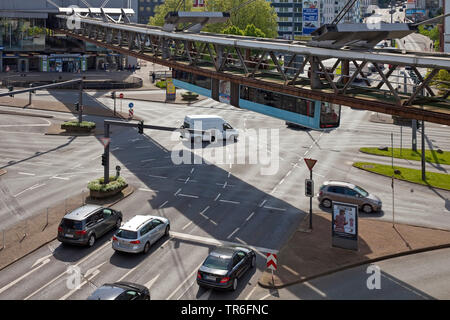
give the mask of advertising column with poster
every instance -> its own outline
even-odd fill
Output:
[[[347,249],[354,250],[358,250],[358,206],[356,205],[349,204],[338,202],[333,201],[332,206],[332,246]]]
[[[175,101],[176,99],[176,89],[171,78],[168,78],[166,81],[166,100],[171,101]]]
[[[219,85],[219,100],[220,102],[230,104],[231,87],[229,81],[226,81],[220,80]]]
[[[302,34],[305,35],[309,35],[315,30],[320,27],[319,26],[319,10],[320,2],[317,0],[303,0],[303,6],[302,13],[303,19],[302,28]]]

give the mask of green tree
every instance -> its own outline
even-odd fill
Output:
[[[266,37],[264,32],[260,31],[262,30],[258,28],[253,24],[248,24],[245,29],[244,31],[244,35],[246,36],[261,37]]]
[[[237,35],[244,36],[244,31],[237,27],[233,25],[222,30],[221,33],[226,34]]]
[[[278,35],[277,28],[277,15],[274,9],[267,0],[258,0],[243,6],[238,10],[233,10],[246,2],[248,0],[206,0],[205,4],[204,11],[219,12],[230,12],[232,17],[225,23],[208,24],[203,30],[209,32],[221,33],[226,30],[229,32],[233,31],[238,33],[237,29],[228,29],[234,26],[242,31],[246,29],[248,25],[254,25],[255,28],[251,27],[254,32],[252,35],[273,38]],[[154,16],[149,19],[149,25],[164,26],[164,18],[168,12],[175,11],[179,0],[166,0],[164,3],[156,7]],[[186,0],[186,11],[193,11],[192,0]],[[185,10],[183,6],[181,10]],[[255,31],[259,28],[259,32]]]
[[[149,23],[148,24],[155,26],[163,26],[164,24],[164,19],[168,12],[172,11],[176,11],[177,5],[179,4],[179,0],[165,0],[165,2],[155,8],[155,15],[149,19]],[[182,4],[181,9],[183,12],[186,8],[186,11],[192,11],[193,5],[193,1],[191,0],[185,0],[185,8]]]

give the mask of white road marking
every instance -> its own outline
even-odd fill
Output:
[[[211,206],[208,206],[200,212],[200,214],[204,214],[210,207]]]
[[[228,172],[228,178],[230,178],[231,172]]]
[[[191,221],[185,225],[182,229],[183,230],[184,230],[194,222]]]
[[[101,157],[103,154],[101,154],[99,155],[94,157],[90,159],[92,161],[97,159]]]
[[[144,160],[141,160],[141,162],[147,162],[157,160],[155,159],[148,159]]]
[[[69,178],[54,176],[53,176],[48,179],[52,179],[67,180],[65,181],[69,180]]]
[[[285,180],[284,178],[277,184],[281,185]]]
[[[32,266],[33,269],[20,277],[11,282],[7,285],[0,289],[0,294],[16,284],[22,280],[27,277],[31,274],[38,270],[45,265],[50,262],[50,259],[49,258],[53,255],[51,254],[49,255],[44,257],[37,260]],[[39,264],[41,264],[36,268],[34,268],[34,267]]]
[[[194,198],[198,199],[199,197],[200,196],[186,194],[178,193],[178,196],[185,197]]]
[[[64,297],[59,298],[59,300],[65,300],[75,293],[77,291],[91,280],[97,275],[101,272],[100,271],[99,268],[106,263],[106,261],[86,271],[84,278],[88,280],[84,280],[78,287],[73,289],[63,296]],[[90,276],[89,278],[87,277]]]
[[[29,298],[33,296],[37,293],[41,291],[45,288],[49,286],[51,284],[56,281],[67,273],[67,271],[65,271],[58,276],[54,278],[50,281],[26,297],[25,296],[24,300],[28,300]],[[111,245],[109,241],[107,241],[100,247],[96,250],[92,252],[87,256],[75,264],[74,266],[78,266],[79,265],[90,258],[92,256],[96,254],[98,254],[98,252],[104,248],[109,245]]]
[[[159,178],[163,179],[167,179],[167,177],[154,175],[147,175],[150,177]]]
[[[248,221],[252,218],[255,213],[256,212],[252,212],[247,218],[246,221]]]
[[[180,288],[182,288],[187,281],[192,280],[193,275],[195,274],[203,263],[204,262],[200,263],[188,277],[166,298],[166,300],[170,300]],[[172,232],[171,233],[172,235]]]
[[[192,174],[194,172],[194,168],[192,168],[190,174]]]
[[[273,207],[269,206],[264,206],[264,208],[272,210],[282,211],[286,211],[286,209]]]
[[[267,201],[268,200],[263,200],[259,206],[259,207],[263,207],[263,206]]]
[[[273,295],[270,293],[266,295],[259,299],[260,300],[264,300]]]
[[[245,298],[244,300],[249,300],[250,297],[254,292],[257,288],[256,285]]]
[[[34,176],[36,175],[32,173],[18,172],[18,174],[23,175]]]
[[[306,281],[307,282],[303,282],[303,284],[317,293],[321,296],[324,297],[328,296],[323,292],[308,282]]]
[[[229,239],[236,233],[236,232],[240,230],[239,226],[238,228],[237,228],[226,238]]]
[[[177,196],[178,194],[182,189],[180,187],[176,192],[175,194],[174,192],[174,196]]]
[[[42,186],[46,185],[45,183],[43,184],[36,184],[26,189],[15,195],[13,196],[16,197],[24,193],[24,192],[33,190]]]
[[[187,184],[190,178],[189,176],[185,181],[184,183]]]
[[[292,170],[290,170],[286,175],[285,177],[288,177],[292,172]]]
[[[223,186],[224,190],[226,188],[227,184],[227,182],[225,182]]]
[[[240,204],[240,202],[228,200],[226,200],[220,199],[222,200],[218,200],[221,202],[235,204]]]
[[[197,242],[205,244],[219,246],[219,245],[230,246],[236,246],[237,244],[236,242],[232,242],[219,240],[214,238],[210,238],[204,237],[188,234],[170,231],[170,236],[173,238],[182,239]],[[258,252],[270,253],[274,253],[277,254],[279,250],[269,249],[270,248],[257,247],[246,244],[245,242],[236,237],[235,239],[239,241],[239,240],[247,246],[247,247],[252,249]]]
[[[164,203],[159,206],[159,208],[161,208],[165,206],[168,202],[168,201],[167,199]]]
[[[221,193],[219,193],[214,200],[215,201],[217,201],[221,195]]]
[[[145,288],[146,286],[149,290],[151,288],[154,283],[155,283],[158,278],[159,278],[160,274],[159,274],[156,276],[151,280],[145,284]]]
[[[154,192],[157,193],[158,191],[150,189],[144,188],[139,188],[140,191],[150,192]]]

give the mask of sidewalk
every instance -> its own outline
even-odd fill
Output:
[[[305,232],[309,225],[309,216],[305,219],[277,255],[277,268],[272,279],[272,274],[268,269],[264,272],[258,282],[264,288],[280,288],[312,279],[352,267],[402,255],[444,247],[450,247],[450,232],[441,230],[397,224],[393,227],[391,222],[386,222],[370,219],[359,218],[359,251],[354,251],[331,247],[331,213],[314,213],[313,218],[313,232]]]

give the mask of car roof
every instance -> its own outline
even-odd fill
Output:
[[[136,231],[146,223],[156,218],[155,216],[145,215],[136,215],[124,224],[120,229],[131,231]]]
[[[82,220],[95,211],[102,208],[101,206],[88,204],[71,211],[64,216],[65,219],[80,221]]]
[[[357,186],[354,184],[342,181],[335,181],[332,180],[324,182],[324,185],[339,186],[354,188]]]
[[[88,298],[88,300],[113,300],[127,289],[122,288],[124,287],[117,286],[113,284],[104,284],[104,285],[100,287],[91,294]]]
[[[239,250],[241,248],[235,247],[217,247],[212,251],[210,252],[210,256],[211,255],[223,258],[231,258],[235,252]]]

